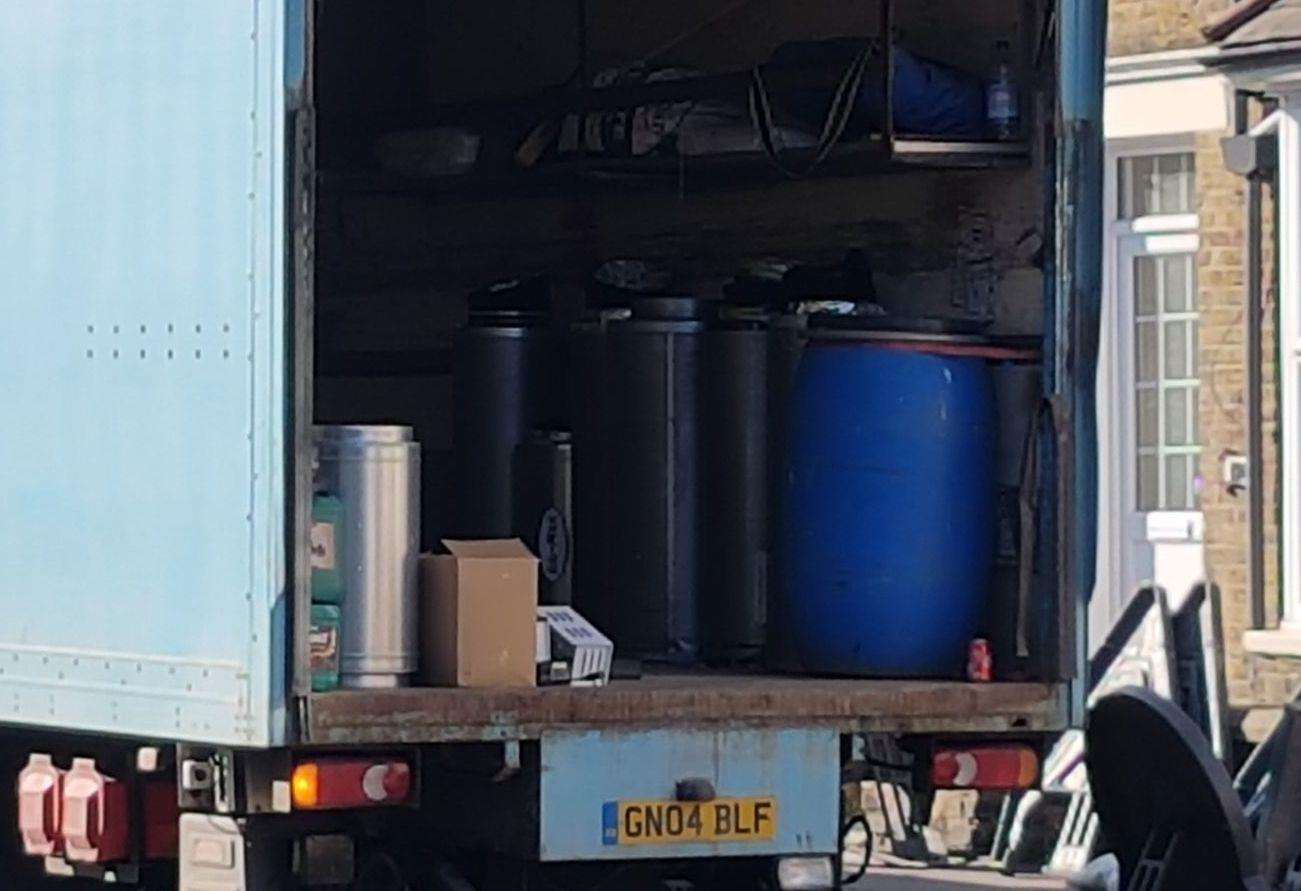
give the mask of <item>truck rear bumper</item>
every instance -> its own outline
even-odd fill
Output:
[[[909,734],[1054,732],[1064,730],[1068,721],[1066,685],[1031,683],[966,683],[946,681],[796,678],[783,676],[684,672],[650,675],[636,681],[620,681],[603,688],[552,687],[486,690],[437,688],[417,688],[314,694],[305,701],[302,729],[304,744],[333,745],[458,742],[535,739],[557,730],[750,727],[755,728],[827,728],[843,732],[888,732]]]

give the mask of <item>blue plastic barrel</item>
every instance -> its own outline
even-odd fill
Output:
[[[994,554],[996,520],[994,462],[997,425],[991,373],[984,359],[930,354],[914,348],[860,341],[813,341],[802,356],[791,407],[790,456],[783,501],[784,621],[799,663],[806,671],[829,674],[887,677],[950,676],[961,674],[987,598]]]

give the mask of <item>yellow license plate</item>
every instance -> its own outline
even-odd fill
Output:
[[[653,800],[606,801],[603,810],[603,841],[605,845],[654,845],[699,843],[772,841],[776,836],[778,820],[777,800],[773,797],[742,797],[700,802],[685,802]]]

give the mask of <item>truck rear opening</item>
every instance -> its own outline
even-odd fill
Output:
[[[1056,150],[1051,95],[1056,83],[1044,8],[1010,3],[951,11],[970,38],[955,42],[941,9],[874,4],[850,10],[672,11],[665,22],[629,21],[602,9],[555,20],[513,45],[491,15],[448,22],[429,3],[398,3],[380,20],[345,2],[314,19],[312,216],[313,366],[310,419],[317,424],[404,423],[421,445],[421,545],[432,552],[446,539],[520,536],[537,548],[536,521],[518,521],[517,468],[533,426],[571,437],[550,450],[568,463],[562,595],[615,644],[615,660],[640,660],[641,680],[617,677],[609,691],[513,693],[518,709],[540,728],[582,720],[613,724],[678,714],[698,722],[713,703],[732,720],[827,719],[851,712],[834,675],[859,675],[858,689],[917,676],[952,682],[953,698],[926,697],[924,709],[960,699],[973,637],[992,659],[988,677],[1046,712],[1061,708],[1073,664],[1072,614],[1058,563],[1057,456],[1046,402],[1054,383],[1052,227],[1049,163]],[[799,125],[798,101],[861,61],[847,46],[860,46],[868,65],[927,65],[982,95],[1007,59],[1017,90],[1015,131],[952,120],[930,121],[898,106],[899,124],[855,118],[809,176],[784,177],[763,150],[693,129],[700,103],[738,110],[740,136],[752,138],[753,70],[762,71],[789,140]],[[834,437],[939,397],[907,368],[915,356],[990,393],[951,403],[953,429],[992,424],[990,438],[954,439],[941,423],[905,449],[892,503],[877,493],[831,506],[833,491],[869,483],[800,483],[817,468],[843,466]],[[439,735],[436,726],[479,727],[462,715],[489,711],[496,692],[415,686],[366,696],[309,692],[305,732],[338,741],[350,709],[372,722],[392,707],[412,739]],[[794,434],[876,394],[824,387],[803,373],[813,352],[828,360],[828,379],[848,388],[865,338],[880,346],[881,408],[859,421],[844,416],[804,443]],[[932,461],[914,497],[910,463]],[[731,432],[755,413],[763,420],[757,434]],[[795,63],[810,84],[782,87]],[[873,41],[893,28],[898,54]],[[879,699],[898,702],[907,697],[883,684]],[[901,460],[886,447],[864,462]],[[868,308],[885,320],[860,330]],[[836,607],[834,585],[856,592]],[[1038,720],[1018,713],[1001,730]],[[872,439],[842,446],[862,454]],[[880,614],[855,605],[875,597]]]

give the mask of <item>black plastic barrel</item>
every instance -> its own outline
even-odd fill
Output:
[[[514,534],[526,543],[539,560],[539,602],[548,605],[570,605],[572,601],[573,510],[572,505],[572,438],[568,431],[531,431],[527,439],[516,448],[514,466]]]
[[[789,618],[784,611],[787,599],[783,594],[785,574],[782,564],[783,552],[779,540],[781,521],[785,508],[782,495],[789,470],[789,420],[800,359],[805,348],[807,332],[806,317],[793,313],[779,315],[770,323],[767,382],[768,394],[768,471],[767,610],[764,661],[772,669],[782,671],[798,671],[799,661],[794,649]]]
[[[638,658],[684,662],[696,659],[700,651],[700,526],[702,446],[701,413],[701,359],[706,325],[698,300],[638,298],[629,319],[610,322],[605,329],[606,386],[604,412],[609,509],[606,536],[608,626],[619,652]]]
[[[512,466],[515,449],[532,429],[562,427],[565,390],[560,377],[558,341],[543,314],[509,311],[473,313],[468,324],[457,332],[454,352],[453,433],[456,475],[456,531],[461,536],[479,538],[509,537],[513,533]]]
[[[574,371],[571,380],[573,499],[573,580],[572,603],[581,614],[609,636],[613,634],[612,619],[613,600],[609,575],[610,520],[609,431],[607,404],[608,376],[606,320],[597,316],[575,324],[571,330],[569,345]]]
[[[723,309],[705,339],[704,386],[706,446],[704,516],[704,579],[702,609],[705,656],[709,661],[723,664],[754,661],[763,649],[766,618],[769,537],[768,394],[769,335],[766,312]]]

